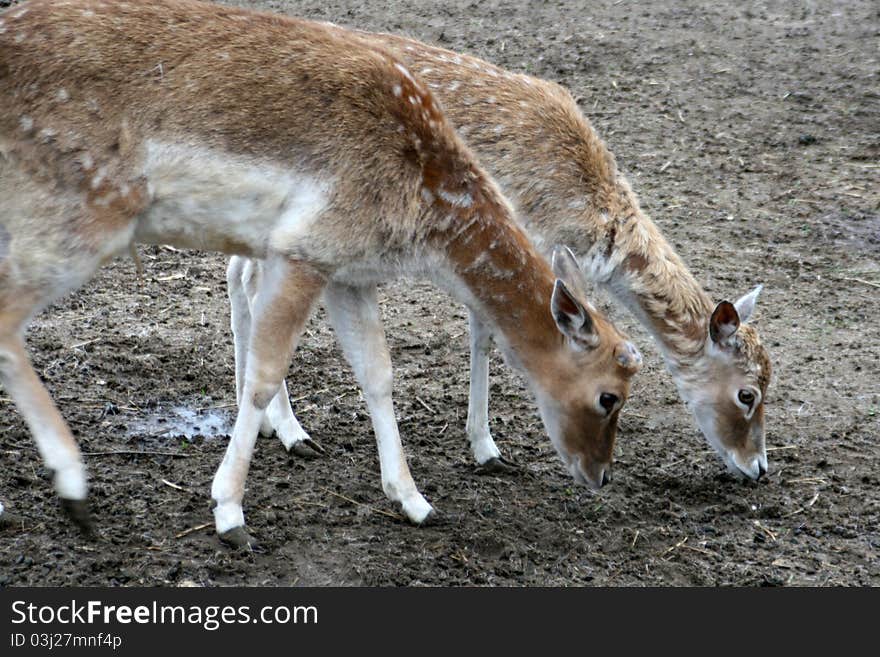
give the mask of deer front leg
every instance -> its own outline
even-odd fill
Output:
[[[309,265],[277,257],[263,261],[261,281],[251,309],[252,318],[237,419],[226,453],[213,481],[212,492],[216,528],[221,539],[238,547],[251,547],[255,541],[246,533],[242,505],[245,482],[257,435],[267,407],[279,389],[299,337],[310,315],[312,306],[325,284],[324,278]]]
[[[489,374],[489,352],[491,348],[491,333],[486,326],[472,310],[469,314],[470,342],[470,390],[466,431],[472,451],[481,471],[488,472],[504,472],[516,470],[516,466],[503,458],[491,435],[488,420]]]
[[[251,310],[262,278],[260,261],[234,255],[230,260],[227,272],[227,287],[231,308],[231,320],[235,351],[236,397],[239,407],[246,372],[248,344],[250,339],[252,316]],[[289,453],[306,458],[312,458],[324,453],[323,448],[311,439],[307,432],[299,424],[290,405],[286,384],[283,380],[279,391],[273,398],[268,407],[259,430],[261,435],[268,437],[275,433]]]
[[[377,441],[383,490],[391,500],[399,503],[408,519],[415,524],[421,524],[434,515],[434,510],[417,489],[407,464],[399,434],[392,401],[392,366],[383,331],[375,286],[359,288],[331,284],[324,294],[325,306],[340,343],[366,398]]]

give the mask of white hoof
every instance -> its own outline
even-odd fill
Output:
[[[229,502],[224,503],[216,503],[213,509],[215,520],[215,524],[218,535],[222,535],[238,527],[245,526],[243,510],[240,504]]]
[[[431,505],[427,502],[421,494],[417,493],[400,502],[403,512],[411,523],[418,525],[423,524],[436,515],[435,511]]]
[[[297,423],[289,422],[285,422],[276,428],[276,433],[288,452],[296,445],[311,440],[309,434]]]
[[[474,457],[478,464],[482,465],[493,459],[497,459],[501,457],[501,453],[491,436],[487,429],[486,431],[468,435]]]
[[[87,483],[85,467],[82,463],[74,463],[63,468],[56,469],[54,475],[54,484],[56,491],[61,498],[72,500],[85,500],[87,496]]]

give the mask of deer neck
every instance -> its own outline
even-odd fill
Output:
[[[457,281],[467,289],[467,299],[476,306],[474,310],[495,327],[499,345],[512,365],[534,374],[548,352],[561,346],[564,339],[553,321],[550,305],[555,277],[548,264],[538,253],[524,232],[514,221],[511,210],[491,183],[464,197],[455,197],[456,204],[443,203],[431,237],[434,247],[439,249]]]
[[[582,263],[584,270],[629,309],[649,331],[660,347],[669,368],[675,374],[694,365],[702,353],[708,333],[708,321],[713,309],[712,301],[652,221],[632,202],[627,210],[607,220],[603,238],[592,245]]]

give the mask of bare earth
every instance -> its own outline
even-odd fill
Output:
[[[614,483],[595,496],[574,486],[554,454],[520,378],[494,357],[490,426],[504,453],[524,466],[519,476],[475,473],[464,434],[467,393],[467,339],[464,309],[427,285],[402,282],[384,288],[383,307],[395,365],[397,409],[415,480],[442,515],[435,525],[416,529],[403,522],[381,492],[375,446],[366,408],[322,314],[315,317],[290,370],[289,387],[302,423],[329,453],[319,461],[290,461],[276,440],[260,440],[245,502],[250,527],[263,546],[256,554],[235,553],[219,545],[208,509],[210,481],[222,455],[234,402],[232,345],[221,256],[141,248],[147,274],[140,286],[130,259],[109,265],[92,284],[37,318],[27,335],[36,365],[87,453],[97,538],[83,539],[65,519],[23,422],[7,399],[0,397],[0,497],[22,522],[0,529],[0,584],[57,585],[419,585],[880,585],[880,503],[878,466],[880,423],[880,156],[880,7],[873,1],[805,3],[672,2],[367,2],[354,0],[272,1],[243,3],[368,29],[402,32],[567,85],[610,146],[646,207],[715,299],[732,298],[764,282],[757,321],[776,367],[767,408],[771,474],[757,485],[730,477],[699,435],[646,333],[621,311],[610,311],[643,348],[647,361],[621,422]],[[170,420],[180,406],[196,412],[194,432],[222,435],[182,439]],[[169,456],[109,452],[172,452]]]

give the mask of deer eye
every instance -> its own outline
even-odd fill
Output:
[[[741,389],[738,393],[738,398],[741,403],[748,407],[751,407],[755,400],[755,395],[751,390],[745,389]]]
[[[619,399],[616,395],[609,393],[601,393],[599,400],[600,405],[604,408],[607,413],[609,413],[612,411],[619,401]]]

